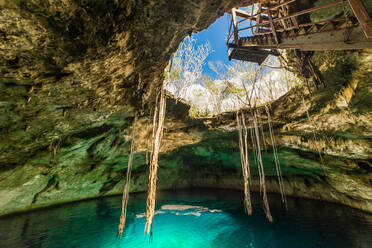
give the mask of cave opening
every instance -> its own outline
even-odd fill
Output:
[[[256,63],[243,61],[229,58],[228,39],[228,31],[231,24],[231,14],[227,13],[218,19],[206,29],[198,33],[192,33],[190,36],[186,37],[170,60],[165,72],[166,91],[176,99],[181,99],[191,106],[189,113],[191,117],[212,117],[227,112],[234,112],[240,109],[248,107],[243,95],[245,95],[244,88],[253,93],[251,97],[254,104],[263,106],[268,103],[274,101],[300,83],[300,79],[280,62],[277,56],[269,55],[263,64],[259,65]],[[243,30],[240,35],[247,35],[251,34],[251,30]],[[241,9],[248,11],[246,7]]]

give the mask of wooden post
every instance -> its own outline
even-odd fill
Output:
[[[262,8],[261,3],[258,4],[258,8],[257,10],[258,16],[256,20],[257,24],[258,24],[256,29],[255,33],[259,33],[259,31],[261,20]]]
[[[271,12],[272,11],[268,10],[268,16],[270,24],[272,31],[276,44],[279,44],[279,42],[276,31],[275,26],[275,25],[272,19]]]
[[[238,33],[237,24],[236,9],[234,8],[231,10],[232,12],[233,27],[234,31],[233,29],[234,35],[234,42],[237,46],[238,42]]]
[[[367,38],[372,38],[372,22],[371,18],[368,13],[365,7],[362,2],[363,1],[357,0],[348,0],[349,3],[354,13],[363,29],[364,33]]]
[[[291,17],[291,19],[295,29],[299,29],[299,27],[296,17]]]
[[[254,32],[252,24],[252,19],[250,19],[251,34],[252,36]],[[251,16],[253,16],[254,12],[254,5],[255,7],[254,3],[252,6],[251,4]]]

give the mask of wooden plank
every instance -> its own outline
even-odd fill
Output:
[[[360,0],[348,0],[349,3],[354,13],[362,27],[365,35],[368,38],[372,38],[372,20],[363,4]]]
[[[238,48],[234,48],[232,52],[229,57],[229,60],[233,59],[245,61],[252,62],[260,64],[264,61],[271,52],[255,48],[243,49]]]
[[[250,19],[254,19],[254,17],[253,17],[247,12],[239,9],[235,9],[236,15],[243,18]]]
[[[244,20],[241,20],[237,23],[245,22],[243,21],[249,20],[253,20],[255,21],[259,18],[255,16],[252,16],[248,13],[244,11],[238,9],[234,10],[236,11],[236,16],[238,16],[244,18]],[[264,21],[268,21],[268,18],[265,16],[259,16],[260,18],[266,20]]]
[[[258,31],[258,33],[271,33],[273,32],[269,29],[261,29],[261,27]]]

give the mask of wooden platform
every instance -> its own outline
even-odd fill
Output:
[[[246,61],[250,62],[257,63],[260,65],[264,62],[264,60],[273,52],[256,48],[244,47],[235,47],[231,52],[229,55],[229,60],[233,59],[238,60]]]

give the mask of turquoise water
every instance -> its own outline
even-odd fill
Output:
[[[288,211],[284,210],[278,195],[269,195],[271,209],[274,219],[274,223],[270,223],[265,219],[259,195],[253,195],[253,216],[247,216],[244,212],[242,201],[243,195],[240,191],[194,189],[181,191],[168,191],[158,192],[157,211],[154,220],[154,230],[152,242],[149,246],[149,237],[144,234],[145,219],[143,215],[145,208],[145,194],[139,194],[131,195],[129,203],[127,227],[121,239],[116,236],[121,204],[121,197],[114,197],[98,199],[50,208],[0,219],[0,247],[35,247],[39,248],[50,247],[55,248],[86,247],[92,248],[96,247],[105,248],[128,247],[204,248],[241,247],[261,248],[266,247],[291,248],[324,247],[351,247],[372,248],[372,216],[354,209],[338,205],[302,199],[288,199]]]

